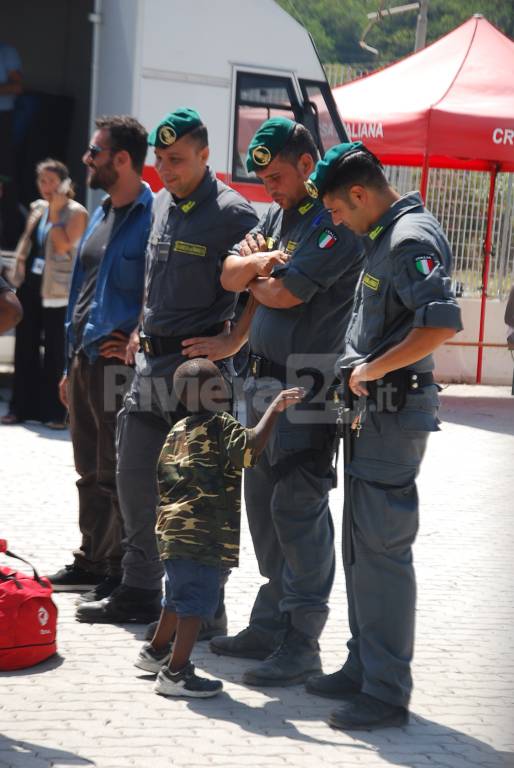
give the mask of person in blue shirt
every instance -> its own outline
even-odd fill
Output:
[[[147,132],[137,120],[129,116],[100,117],[96,122],[96,130],[82,160],[88,168],[88,185],[93,189],[104,189],[108,195],[94,213],[79,247],[72,278],[66,322],[68,365],[60,384],[61,399],[69,409],[71,434],[78,479],[79,505],[79,525],[82,535],[81,545],[74,552],[74,561],[49,577],[56,591],[89,591],[82,600],[97,600],[110,594],[120,581],[122,525],[116,488],[115,426],[118,403],[115,392],[122,395],[130,383],[132,354],[128,349],[129,336],[138,323],[142,307],[146,246],[151,224],[153,193],[141,177],[147,150]]]

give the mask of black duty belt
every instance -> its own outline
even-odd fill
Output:
[[[386,412],[395,412],[400,410],[404,407],[407,394],[420,392],[423,388],[435,383],[434,377],[432,372],[418,372],[408,369],[400,369],[386,374],[382,379],[364,382],[369,394],[370,399],[376,403],[378,410],[382,410]]]
[[[285,383],[288,378],[288,371],[286,366],[275,363],[261,356],[251,353],[249,359],[249,373],[255,378],[272,378],[277,379]]]
[[[162,336],[148,335],[143,332],[140,333],[140,347],[144,353],[150,357],[154,357],[176,353],[182,353],[182,342],[189,338],[196,337],[215,336],[222,332],[224,327],[224,322],[220,322],[206,329],[185,335],[177,336]]]

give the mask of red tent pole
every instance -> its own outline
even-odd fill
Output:
[[[495,165],[490,174],[490,181],[488,205],[486,230],[484,244],[484,256],[482,276],[482,289],[480,319],[476,377],[476,383],[480,385],[482,376],[483,345],[485,326],[485,318],[487,298],[487,292],[489,276],[492,238],[495,186],[499,166]]]
[[[426,198],[428,182],[429,170],[429,157],[427,152],[424,156],[421,176],[420,185],[420,193],[422,198],[424,202],[426,202]]]

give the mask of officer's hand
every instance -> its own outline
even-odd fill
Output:
[[[360,396],[364,395],[368,397],[369,393],[364,383],[365,381],[380,379],[380,374],[375,376],[369,364],[363,363],[354,368],[349,380],[349,386],[351,390],[355,395]]]
[[[287,408],[298,403],[305,397],[306,391],[302,386],[281,391],[275,399],[272,406],[274,411],[283,412]]]
[[[186,357],[191,358],[204,357],[212,361],[220,360],[235,355],[243,345],[244,341],[235,333],[231,332],[230,322],[226,320],[223,332],[215,336],[209,337],[194,337],[187,339],[182,342],[182,354]]]
[[[120,331],[113,331],[108,339],[100,345],[99,350],[100,355],[105,358],[117,358],[125,362],[129,338],[126,334]]]
[[[289,262],[289,256],[281,251],[277,250],[266,253],[256,254],[252,256],[256,271],[256,275],[263,277],[268,277],[271,273],[274,267],[278,264],[283,264]]]
[[[240,242],[239,246],[241,255],[246,257],[261,252],[265,252],[268,250],[266,241],[262,234],[259,233],[255,235],[247,234],[244,240]]]
[[[134,365],[135,361],[135,355],[139,349],[140,343],[140,339],[138,329],[135,329],[131,334],[129,338],[128,344],[126,346],[126,352],[124,361],[126,365]]]
[[[61,402],[65,408],[69,408],[68,378],[68,377],[65,373],[60,381],[58,386],[59,398]]]

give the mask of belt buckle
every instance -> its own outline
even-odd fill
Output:
[[[149,356],[154,356],[154,348],[152,343],[151,338],[143,334],[140,334],[140,341],[143,352]]]

